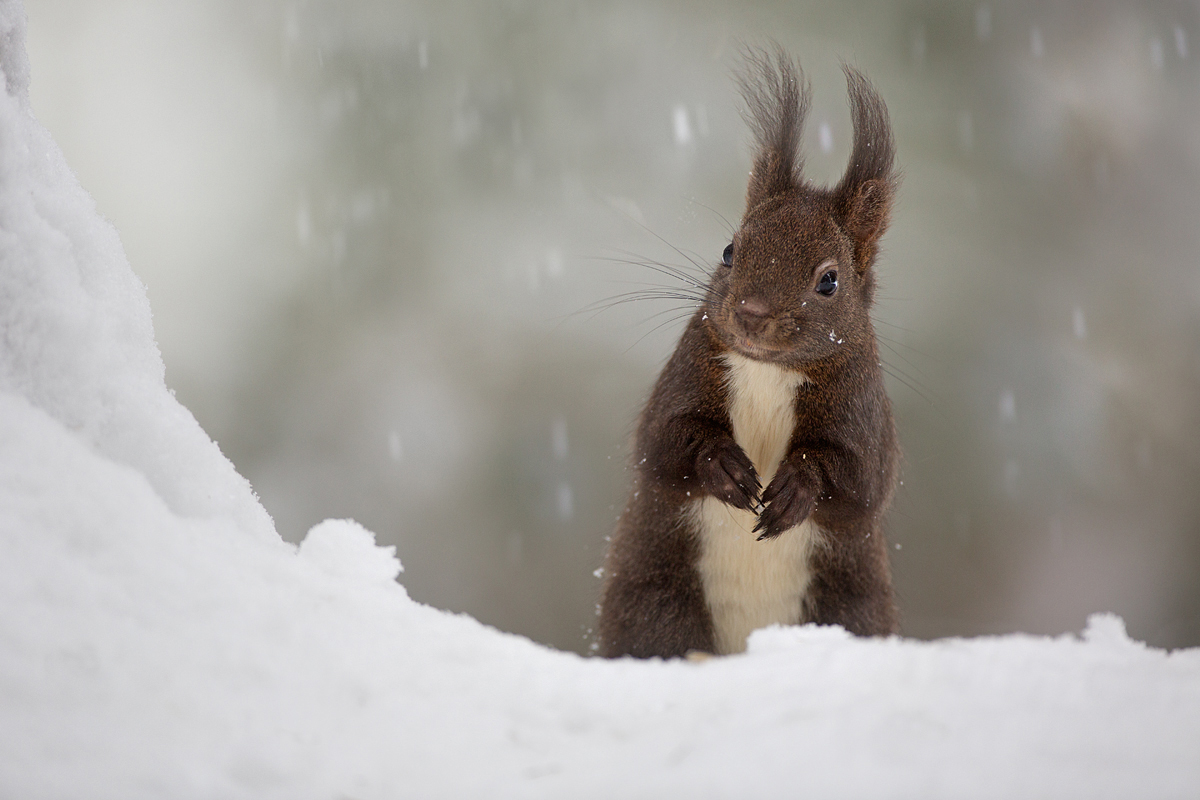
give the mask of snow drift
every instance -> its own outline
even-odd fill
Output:
[[[853,639],[838,628],[772,628],[753,635],[747,655],[699,662],[587,661],[413,602],[396,579],[400,563],[353,521],[328,521],[312,529],[299,549],[281,541],[249,486],[166,387],[145,291],[128,266],[115,230],[104,222],[29,109],[23,9],[14,1],[0,6],[0,358],[0,797],[371,798],[457,796],[632,797],[654,796],[1183,797],[1200,795],[1200,649],[1166,653],[1129,640],[1119,618],[1094,615],[1082,637],[1009,637],[933,642]]]

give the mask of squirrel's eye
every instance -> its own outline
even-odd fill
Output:
[[[726,267],[732,267],[733,244],[731,243],[725,247],[722,256],[722,265]]]
[[[838,287],[837,274],[836,270],[828,270],[820,279],[816,291],[821,294],[827,297],[832,296],[836,291]]]

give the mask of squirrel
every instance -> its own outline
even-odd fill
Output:
[[[870,313],[876,286],[875,259],[898,186],[894,141],[885,104],[866,77],[844,64],[853,126],[853,149],[846,172],[834,188],[814,186],[802,176],[801,132],[812,92],[800,69],[778,45],[773,51],[750,51],[738,79],[756,146],[743,218],[710,277],[705,295],[653,389],[636,429],[632,489],[606,555],[597,636],[600,655],[670,658],[694,653],[727,654],[744,651],[749,633],[769,624],[837,624],[859,636],[897,633],[898,620],[882,518],[894,494],[900,452]]]

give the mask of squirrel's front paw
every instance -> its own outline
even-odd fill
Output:
[[[762,495],[762,503],[766,506],[759,515],[754,531],[759,533],[758,540],[773,539],[792,527],[798,525],[810,516],[815,508],[817,496],[816,492],[809,484],[807,475],[786,460],[780,466],[766,490]]]
[[[731,438],[722,442],[703,448],[697,458],[696,469],[701,488],[729,505],[746,510],[754,510],[758,507],[761,484],[752,462],[742,449]]]

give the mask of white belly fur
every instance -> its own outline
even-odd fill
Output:
[[[774,540],[758,542],[753,529],[757,519],[754,513],[736,509],[709,495],[693,505],[694,520],[702,543],[698,567],[715,627],[716,652],[723,654],[744,652],[748,635],[754,630],[772,624],[795,624],[800,620],[801,604],[810,580],[809,552],[818,531],[811,519],[785,532]],[[751,459],[765,488],[782,460],[796,423],[795,404],[796,389],[808,379],[803,374],[731,353],[726,356],[733,437]]]

